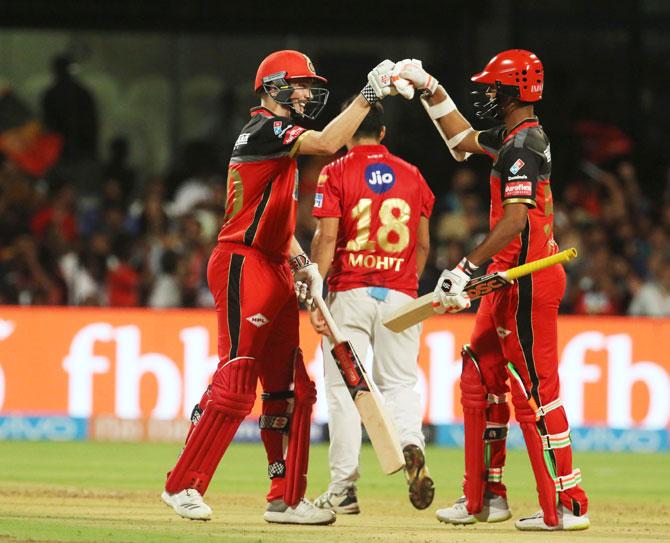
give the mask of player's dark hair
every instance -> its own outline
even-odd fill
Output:
[[[378,102],[371,105],[370,110],[354,134],[354,138],[370,137],[375,138],[379,138],[384,127],[384,121],[383,117],[384,113],[382,105]],[[354,95],[343,103],[341,109],[342,111],[350,105],[358,95]]]

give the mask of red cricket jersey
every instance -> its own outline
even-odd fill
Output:
[[[339,291],[368,286],[386,287],[416,296],[418,281],[416,262],[416,244],[420,216],[430,217],[434,202],[434,196],[418,168],[391,154],[384,145],[361,145],[353,148],[345,155],[324,167],[319,177],[313,211],[315,218],[340,217],[335,256],[328,277],[329,290]]]
[[[290,119],[276,116],[266,108],[259,107],[251,109],[251,119],[242,130],[234,146],[228,170],[226,214],[224,223],[218,236],[220,242],[240,243],[257,249],[270,258],[279,260],[288,258],[290,241],[295,229],[296,207],[298,196],[298,173],[296,161],[292,158],[298,150],[300,139],[307,129],[293,124]]]
[[[529,208],[527,225],[519,236],[493,257],[493,264],[505,269],[554,254],[559,250],[553,236],[553,201],[550,183],[551,171],[551,157],[549,141],[536,117],[523,120],[507,134],[504,127],[498,127],[478,133],[478,141],[483,150],[493,159],[490,181],[491,200],[490,215],[491,231],[502,217],[504,206],[513,203],[525,203]]]

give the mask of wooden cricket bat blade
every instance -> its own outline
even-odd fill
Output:
[[[404,456],[394,428],[390,424],[388,419],[383,413],[383,407],[373,391],[359,391],[354,401],[366,430],[383,472],[388,475],[398,472],[405,466]]]

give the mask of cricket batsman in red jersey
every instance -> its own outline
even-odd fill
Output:
[[[328,304],[334,317],[363,360],[370,345],[374,353],[373,378],[381,392],[398,434],[405,458],[410,501],[416,508],[425,509],[433,502],[434,486],[426,467],[422,429],[423,412],[419,395],[414,389],[417,383],[417,362],[421,326],[417,325],[399,334],[392,332],[381,324],[385,317],[417,296],[418,278],[423,271],[429,250],[429,221],[435,198],[418,168],[393,155],[381,142],[386,133],[381,105],[376,103],[347,145],[349,153],[324,167],[319,177],[313,211],[318,223],[312,245],[312,257],[322,275],[328,275]],[[331,353],[332,342],[325,336],[323,346],[330,443],[329,455],[331,480],[327,491],[315,500],[315,506],[345,514],[359,513],[356,484],[359,477],[359,460],[361,445],[361,427],[359,414]],[[311,312],[312,322],[318,332],[328,334],[327,327],[319,312]]]
[[[258,378],[263,388],[263,405],[259,425],[269,464],[270,489],[264,519],[269,522],[295,524],[331,524],[336,518],[332,511],[319,509],[304,498],[308,460],[311,413],[316,396],[315,386],[307,375],[299,345],[298,305],[294,281],[306,287],[305,295],[322,292],[322,279],[315,264],[310,262],[294,237],[298,191],[298,173],[295,157],[299,154],[333,154],[350,139],[372,105],[391,92],[390,72],[394,65],[386,59],[368,74],[368,82],[352,104],[321,131],[309,131],[299,125],[293,119],[315,118],[326,103],[328,91],[320,86],[327,81],[317,74],[309,57],[297,51],[285,50],[272,53],[261,62],[253,85],[261,104],[251,110],[251,117],[235,142],[228,171],[226,217],[208,265],[208,283],[214,298],[218,324],[218,353],[220,362],[203,397],[193,410],[192,422],[184,449],[170,473],[161,499],[182,517],[208,521],[212,509],[202,500],[216,468],[238,428],[254,405]]]
[[[519,279],[514,285],[482,298],[470,344],[462,348],[463,368],[460,382],[465,428],[465,467],[464,496],[451,507],[436,511],[439,521],[455,524],[502,521],[511,517],[502,476],[509,416],[506,394],[510,389],[517,419],[523,433],[536,482],[541,510],[532,516],[515,521],[519,530],[581,530],[589,527],[587,495],[580,486],[581,472],[573,468],[569,426],[559,395],[557,336],[558,308],[565,289],[565,272],[560,264]],[[394,71],[403,87],[407,81],[423,92],[422,102],[455,159],[463,160],[472,153],[487,154],[493,161],[490,179],[490,234],[454,268],[443,272],[434,291],[434,309],[439,313],[460,311],[471,304],[463,289],[477,268],[492,258],[488,272],[502,270],[557,253],[558,248],[553,236],[553,205],[551,187],[551,157],[549,141],[534,112],[534,104],[542,98],[544,73],[539,57],[528,51],[516,49],[498,53],[472,81],[488,86],[475,104],[478,117],[498,119],[503,125],[481,132],[472,130],[442,86],[422,68],[420,61],[409,59],[398,63]]]

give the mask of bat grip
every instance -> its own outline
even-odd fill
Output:
[[[313,298],[318,308],[322,314],[327,325],[333,335],[333,340],[336,345],[345,341],[343,336],[341,332],[337,326],[325,302],[321,296],[314,296]]]
[[[566,262],[577,257],[577,250],[574,248],[570,248],[554,255],[533,261],[528,263],[508,270],[504,272],[505,279],[512,280],[521,277],[556,264]]]

